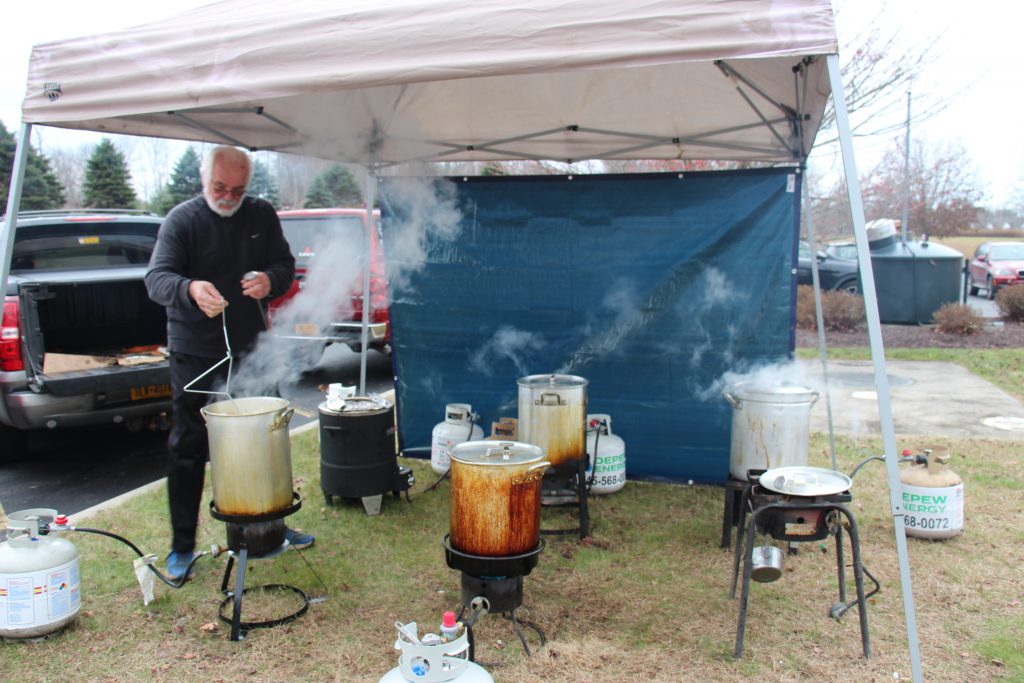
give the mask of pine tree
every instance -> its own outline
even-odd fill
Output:
[[[352,174],[340,164],[334,164],[316,177],[308,190],[303,208],[326,208],[352,206],[359,205],[363,199],[358,183]]]
[[[200,173],[200,158],[194,148],[189,146],[176,163],[169,182],[162,188],[159,194],[153,201],[153,207],[157,213],[164,215],[178,204],[202,193],[202,187]]]
[[[104,138],[96,148],[88,161],[83,186],[84,206],[97,208],[130,209],[136,206],[136,196],[131,184],[131,177],[125,157],[108,138]]]
[[[61,208],[65,201],[65,190],[51,169],[47,158],[30,147],[27,156],[20,206],[20,210],[35,210]],[[0,121],[0,215],[6,208],[16,149],[16,141],[13,134],[9,133]]]
[[[266,166],[258,160],[254,160],[252,174],[247,191],[249,195],[261,198],[273,205],[275,209],[280,209],[280,198],[276,182]]]

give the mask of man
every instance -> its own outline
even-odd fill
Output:
[[[177,205],[167,216],[161,227],[145,278],[149,297],[167,309],[173,412],[169,440],[168,494],[173,537],[166,573],[176,579],[185,575],[192,561],[208,451],[208,436],[200,410],[212,396],[184,389],[201,375],[208,373],[193,389],[212,391],[227,377],[228,362],[209,372],[227,353],[227,344],[236,360],[252,348],[259,333],[265,329],[265,301],[284,293],[293,281],[295,263],[274,208],[264,200],[244,195],[253,170],[248,154],[232,147],[217,146],[207,154],[201,168],[202,195]],[[296,549],[312,545],[314,537],[288,529],[285,537]]]

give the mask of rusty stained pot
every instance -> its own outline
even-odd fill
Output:
[[[550,464],[539,447],[519,442],[486,440],[465,442],[450,448],[451,463],[450,530],[449,541],[453,548],[467,554],[492,557],[502,557],[525,553],[537,547],[540,541],[541,481]]]
[[[552,472],[565,473],[575,472],[577,464],[586,457],[586,425],[587,403],[586,388],[589,381],[579,376],[551,374],[547,375],[533,375],[518,379],[518,420],[519,437],[522,441],[542,448],[552,466]]]
[[[201,408],[207,427],[214,503],[218,512],[231,515],[260,515],[289,508],[293,502],[289,425],[293,412],[287,400],[275,397],[247,397],[213,403]]]

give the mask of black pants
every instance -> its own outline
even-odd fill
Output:
[[[168,493],[172,532],[172,550],[176,552],[189,552],[194,550],[207,460],[209,456],[207,430],[200,409],[210,402],[225,400],[227,396],[188,392],[183,388],[222,359],[172,353],[170,357],[170,372],[173,408],[171,429],[168,441]],[[228,365],[226,361],[190,388],[208,391],[221,388],[227,377]]]

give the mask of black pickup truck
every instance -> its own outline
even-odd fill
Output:
[[[147,424],[166,428],[170,402],[168,361],[159,353],[166,341],[166,318],[164,309],[148,299],[143,279],[162,218],[142,212],[106,210],[23,212],[18,217],[0,330],[0,453],[22,451],[27,430],[116,423],[135,429]]]

